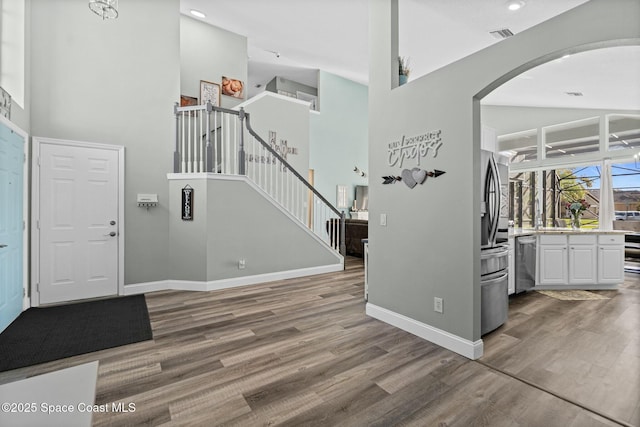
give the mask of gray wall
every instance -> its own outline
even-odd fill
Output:
[[[306,179],[309,167],[309,139],[310,127],[309,120],[310,112],[307,104],[291,98],[273,94],[269,92],[264,92],[241,105],[250,116],[250,123],[255,132],[269,143],[269,131],[275,131],[278,145],[283,140],[287,141],[289,147],[297,147],[298,155],[288,154],[286,160]],[[252,166],[250,162],[248,167]]]
[[[318,242],[254,189],[244,182],[223,182],[214,180],[209,182],[208,197],[213,202],[209,205],[208,214],[209,221],[208,236],[207,280],[213,280],[321,266],[339,264],[339,259],[328,247]],[[241,257],[246,260],[246,269],[238,270],[238,261]]]
[[[369,167],[371,176],[398,174],[402,169],[387,165],[387,145],[403,136],[417,135],[432,130],[442,130],[442,145],[436,158],[426,157],[421,164],[422,169],[442,169],[447,173],[411,190],[403,184],[382,185],[380,180],[369,180],[370,211],[369,232],[369,302],[471,341],[480,340],[479,243],[480,200],[479,196],[480,108],[478,99],[519,73],[570,52],[603,46],[602,42],[630,39],[636,44],[640,44],[640,3],[636,0],[593,0],[568,12],[405,85],[397,88],[397,0],[371,0],[370,5],[370,41],[369,130]],[[444,298],[444,314],[433,312],[433,297]],[[378,217],[383,213],[388,215],[386,227],[379,226]],[[413,168],[416,162],[406,161],[404,167]]]
[[[200,80],[208,81],[221,84],[222,76],[240,80],[247,84],[247,38],[220,28],[209,25],[197,20],[181,15],[180,20],[180,84],[181,94],[200,98]],[[231,108],[244,101],[243,100],[221,94],[221,107]],[[244,94],[245,100],[249,89],[245,87]]]
[[[317,241],[257,191],[244,181],[229,181],[217,179],[191,179],[170,181],[171,201],[171,279],[179,280],[210,281],[314,267],[340,264],[339,258],[325,245]],[[181,189],[188,184],[195,190],[194,221],[181,221]],[[237,267],[240,259],[246,259],[246,268],[241,270]]]
[[[37,136],[121,145],[125,146],[125,209],[126,227],[125,284],[162,280],[168,276],[169,219],[168,214],[168,185],[165,174],[171,169],[174,128],[173,103],[179,99],[180,69],[179,0],[165,0],[151,4],[143,0],[129,0],[120,3],[120,16],[115,20],[103,21],[89,10],[85,2],[71,2],[67,0],[31,0],[30,62],[31,102],[31,134]],[[136,207],[136,193],[158,193],[160,206],[148,210]]]
[[[547,126],[588,118],[601,116],[607,114],[640,114],[640,111],[620,110],[585,109],[565,108],[518,107],[514,106],[502,106],[482,105],[481,112],[481,119],[483,124],[496,129],[497,135],[502,135]]]

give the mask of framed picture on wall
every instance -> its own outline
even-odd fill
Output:
[[[181,107],[190,106],[194,106],[198,105],[198,98],[188,96],[184,95],[181,95],[180,100],[180,105]]]
[[[244,99],[243,91],[244,89],[244,83],[240,80],[229,78],[223,75],[222,80],[222,93],[225,95],[230,96],[241,99]]]
[[[201,104],[206,104],[209,100],[213,106],[220,107],[220,97],[221,89],[219,84],[211,82],[200,80],[200,100]]]

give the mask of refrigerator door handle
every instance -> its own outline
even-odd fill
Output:
[[[489,236],[488,236],[490,244],[494,244],[499,225],[500,195],[501,184],[497,165],[493,155],[491,155],[489,159],[489,163],[486,174],[484,193],[484,197],[487,204],[486,209],[490,225]]]

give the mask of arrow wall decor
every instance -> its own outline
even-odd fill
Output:
[[[426,171],[419,168],[413,168],[412,170],[404,169],[401,174],[401,176],[395,176],[391,175],[382,177],[383,181],[382,184],[391,184],[402,181],[412,190],[417,184],[423,184],[429,178],[436,178],[447,172],[435,169],[432,171]]]

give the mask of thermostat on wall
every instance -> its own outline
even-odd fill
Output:
[[[158,195],[156,194],[138,194],[137,197],[137,203],[138,207],[147,207],[145,208],[153,207],[157,206],[158,202]]]

